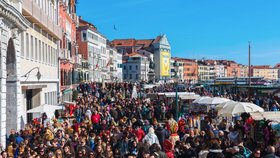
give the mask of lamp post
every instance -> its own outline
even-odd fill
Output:
[[[233,74],[234,72],[234,76],[235,90],[235,94],[237,94],[237,73],[238,71],[234,69]]]
[[[175,94],[176,98],[175,97],[176,101],[176,113],[175,118],[177,122],[179,117],[179,115],[178,117],[179,113],[178,100],[178,81],[179,83],[178,78],[178,71],[179,65],[177,61],[175,61],[173,67],[174,65],[174,78],[176,81],[175,80],[176,96]]]
[[[248,95],[249,103],[251,100],[251,44],[249,41],[249,49],[248,54],[249,62],[248,60],[249,65],[248,70],[249,68],[248,72],[249,71],[248,73],[249,77],[249,82]]]
[[[20,77],[26,77],[26,81],[28,79],[30,74],[33,70],[37,69],[37,74],[36,75],[38,82],[40,80],[42,75],[41,75],[39,67],[35,67],[33,68],[27,72],[27,73]]]

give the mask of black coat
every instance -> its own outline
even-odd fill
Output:
[[[222,153],[222,149],[221,151],[217,150],[209,150],[209,152],[207,156],[207,158],[225,158],[224,154]]]

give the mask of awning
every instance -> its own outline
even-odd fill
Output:
[[[63,94],[67,94],[72,92],[72,89],[66,89],[68,90],[64,90],[63,93]]]
[[[20,87],[22,87],[22,90],[35,89],[40,89],[45,88],[48,86],[46,85],[25,85]]]
[[[269,111],[265,112],[261,113],[262,112],[250,113],[250,114],[254,120],[262,120],[264,119],[273,121],[280,122],[280,112],[274,112]]]
[[[76,103],[75,102],[65,101],[64,100],[64,104],[71,104],[75,105]]]

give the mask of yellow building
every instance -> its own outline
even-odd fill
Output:
[[[252,76],[257,77],[264,77],[264,79],[274,80],[278,80],[278,69],[276,68],[272,68],[271,66],[265,65],[263,66],[254,66],[251,68],[251,72]]]

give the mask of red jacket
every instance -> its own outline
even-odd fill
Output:
[[[138,130],[135,130],[135,134],[138,139],[138,141],[142,142],[143,137],[144,139],[145,133],[140,127]]]
[[[91,116],[91,120],[93,124],[98,124],[99,123],[101,118],[100,114],[94,114]]]
[[[166,151],[166,154],[167,158],[174,158],[174,155],[172,151]]]

